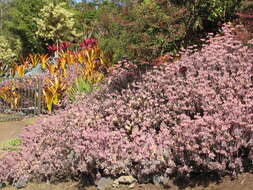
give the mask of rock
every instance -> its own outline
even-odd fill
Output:
[[[111,187],[113,184],[113,180],[109,177],[110,178],[103,177],[98,181],[96,182],[97,188],[100,190],[105,190],[107,188]]]
[[[163,176],[158,175],[154,175],[153,178],[153,182],[155,185],[159,185],[163,183]]]
[[[25,188],[27,185],[27,180],[25,179],[20,178],[20,179],[17,180],[19,181],[14,182],[13,185],[15,187],[18,189]]]
[[[0,183],[0,188],[2,188],[6,187],[6,184],[4,183]]]
[[[115,180],[112,185],[112,187],[117,188],[119,187],[119,182],[116,180]]]
[[[158,186],[161,185],[164,187],[171,187],[173,184],[171,180],[170,181],[169,177],[158,175],[154,175],[153,178],[153,183]]]
[[[130,184],[128,188],[131,189],[135,187],[136,183],[132,183],[131,186]]]
[[[116,188],[119,187],[119,185],[129,185],[129,188],[135,187],[134,186],[137,181],[133,176],[122,176],[117,179],[115,181],[114,179],[113,186],[114,187]]]
[[[132,176],[122,176],[117,179],[120,184],[131,184],[137,182],[137,180]]]

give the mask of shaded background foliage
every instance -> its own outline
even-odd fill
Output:
[[[38,26],[35,20],[41,16],[40,11],[51,2],[55,4],[66,3],[66,12],[72,12],[76,22],[72,30],[80,34],[75,40],[79,40],[88,37],[96,37],[100,42],[103,49],[114,53],[114,64],[123,57],[138,61],[136,62],[149,60],[168,52],[175,54],[181,46],[185,46],[195,41],[200,35],[204,36],[208,32],[213,31],[217,31],[221,24],[235,17],[235,13],[239,7],[241,0],[210,0],[206,1],[202,0],[195,1],[189,0],[180,1],[174,0],[136,0],[92,1],[50,0],[26,0],[22,1],[16,0],[7,0],[1,2],[1,19],[2,27],[1,31],[2,35],[12,36],[19,39],[22,43],[22,48],[20,52],[24,56],[30,53],[44,53],[47,51],[45,47],[47,43],[53,43],[53,41],[49,41],[41,35],[35,35],[42,26]],[[71,36],[63,36],[61,41],[67,40]]]

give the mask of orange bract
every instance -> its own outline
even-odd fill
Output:
[[[50,61],[48,54],[29,54],[28,57],[20,59],[23,64],[14,66],[12,70],[13,76],[23,77],[28,69],[31,69],[35,67],[39,64],[41,64],[41,68],[48,71],[50,75],[44,79],[43,96],[43,100],[47,108],[51,112],[54,105],[58,104],[66,90],[72,88],[67,85],[67,79],[70,66],[74,66],[75,73],[78,68],[78,73],[76,77],[81,77],[86,80],[92,84],[94,84],[102,80],[105,76],[105,72],[101,72],[101,69],[106,70],[112,65],[110,57],[102,52],[100,48],[96,45],[89,48],[83,49],[75,53],[68,50],[64,52],[59,52],[59,57],[54,62]],[[18,104],[19,96],[14,92],[10,95],[13,99],[8,99],[9,102],[13,102],[13,108]],[[8,90],[4,88],[0,88],[2,94],[5,94],[2,92]],[[79,64],[82,67],[78,67]]]

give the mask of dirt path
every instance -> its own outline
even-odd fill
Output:
[[[29,124],[30,124],[36,120],[38,118],[27,118],[29,119],[24,119],[20,121],[14,121],[4,122],[0,122],[0,142],[8,140],[12,138],[14,138],[18,136],[23,128]]]

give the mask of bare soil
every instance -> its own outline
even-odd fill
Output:
[[[154,184],[141,184],[137,185],[133,188],[130,189],[133,190],[166,190],[164,189],[171,190],[253,190],[253,174],[247,173],[244,174],[242,174],[233,180],[232,181],[230,177],[226,177],[224,178],[219,182],[215,182],[207,183],[207,181],[203,181],[203,183],[190,187],[190,186],[182,188],[180,185],[171,184],[166,187],[153,185]],[[24,190],[86,190],[97,190],[97,187],[93,186],[89,187],[84,187],[80,186],[77,182],[64,182],[66,183],[52,184],[38,184],[32,183],[27,186]],[[123,186],[125,187],[115,188],[109,188],[106,190],[129,190],[129,186]],[[16,190],[16,188],[14,187],[8,186],[2,189],[3,190]]]
[[[16,121],[0,122],[0,142],[8,140],[12,138],[16,138],[19,135],[23,128],[35,121],[38,118],[26,118],[20,121]]]

